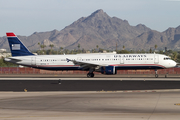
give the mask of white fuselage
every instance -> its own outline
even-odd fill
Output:
[[[76,65],[71,61],[67,61],[67,59],[74,60],[85,63],[90,64],[95,64],[101,66],[115,66],[116,69],[161,69],[174,67],[176,66],[176,62],[172,60],[168,57],[164,55],[158,54],[78,54],[74,55],[45,55],[27,56],[13,57],[7,58],[4,60],[11,62],[21,65],[37,68],[41,69],[54,70],[80,70],[82,66]],[[12,59],[16,59],[15,61]]]

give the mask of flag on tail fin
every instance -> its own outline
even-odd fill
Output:
[[[14,33],[6,33],[8,40],[10,49],[13,57],[18,56],[22,56],[35,55],[31,53],[26,47],[19,39]]]

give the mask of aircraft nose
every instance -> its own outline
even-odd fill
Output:
[[[172,66],[173,64],[173,67],[177,66],[177,64],[174,60]]]

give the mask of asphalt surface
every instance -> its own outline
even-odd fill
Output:
[[[49,79],[43,80],[32,80],[26,80],[24,77],[24,80],[0,80],[0,91],[111,91],[130,90],[140,90],[167,89],[180,89],[180,81],[176,80],[168,80],[164,81],[160,80],[145,80],[147,81],[139,80],[100,80],[96,79],[90,80],[53,80]]]
[[[64,77],[60,78],[60,77],[47,78],[47,77],[35,77],[20,78],[11,76],[11,78],[1,77],[0,80],[0,119],[5,120],[13,119],[14,120],[37,120],[41,119],[46,120],[60,120],[58,119],[67,120],[79,120],[83,119],[90,120],[94,119],[97,120],[138,120],[142,119],[149,120],[179,120],[180,116],[180,80],[178,77],[168,78],[154,78],[150,77],[120,78],[117,77],[113,78],[101,77],[97,78],[71,77],[72,78]]]
[[[180,116],[180,91],[170,91],[169,92],[165,91],[159,92],[158,91],[154,92],[93,92],[95,91],[87,92],[0,92],[0,120],[179,120]]]
[[[85,74],[0,74],[0,78],[87,78],[87,75]],[[155,78],[155,75],[153,74],[123,74],[111,75],[95,74],[95,77],[93,78]],[[170,74],[166,77],[171,78],[180,78],[180,75],[178,74]],[[165,74],[159,74],[159,78],[165,78]]]

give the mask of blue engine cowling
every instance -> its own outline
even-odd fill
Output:
[[[104,74],[116,74],[117,72],[115,68],[115,66],[104,66],[106,67],[101,67],[101,73]]]

